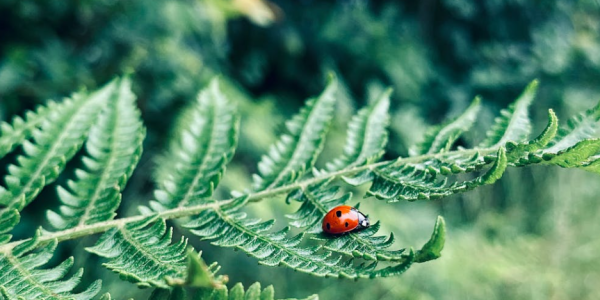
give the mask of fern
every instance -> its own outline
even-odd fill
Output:
[[[392,89],[388,89],[375,101],[369,106],[362,109],[353,117],[348,126],[347,135],[347,140],[345,145],[343,154],[338,158],[334,159],[332,163],[327,164],[328,171],[334,171],[352,166],[356,166],[380,159],[384,153],[384,149],[388,138],[387,126],[389,125],[389,97]]]
[[[454,148],[455,141],[475,123],[481,100],[477,97],[461,116],[431,129],[410,157],[381,161],[386,148],[390,90],[357,113],[350,122],[343,153],[320,170],[314,167],[322,148],[335,107],[334,93],[336,84],[334,77],[320,96],[309,101],[286,125],[287,131],[261,160],[252,186],[232,199],[217,200],[214,193],[236,148],[239,118],[232,100],[226,98],[215,79],[184,113],[168,151],[160,160],[155,198],[141,209],[142,215],[114,218],[124,189],[140,157],[145,133],[128,79],[116,79],[96,92],[78,94],[59,103],[53,102],[22,119],[14,118],[12,125],[2,124],[0,151],[3,155],[21,146],[24,154],[17,156],[17,164],[9,166],[0,195],[0,293],[3,298],[90,299],[100,292],[100,282],[95,282],[78,295],[72,292],[81,276],[81,270],[69,279],[62,279],[73,262],[72,257],[53,269],[43,265],[50,259],[58,242],[103,233],[97,243],[85,250],[109,260],[102,265],[138,286],[154,288],[153,299],[273,299],[273,287],[263,290],[256,283],[246,291],[238,284],[228,291],[226,275],[216,275],[219,268],[216,263],[207,266],[196,251],[187,246],[187,237],[208,240],[215,246],[240,249],[267,266],[284,266],[316,276],[359,279],[398,276],[417,263],[423,263],[441,257],[445,241],[445,222],[438,216],[430,239],[420,248],[397,248],[394,234],[382,235],[380,221],[364,230],[336,237],[324,235],[320,228],[322,217],[334,206],[352,202],[354,197],[344,186],[370,184],[365,196],[392,202],[434,199],[468,191],[498,181],[507,168],[534,165],[554,165],[600,173],[600,140],[594,137],[600,115],[600,106],[576,117],[560,128],[555,113],[550,109],[547,127],[535,138],[529,138],[531,127],[527,110],[534,98],[537,82],[530,84],[515,103],[502,113],[483,143],[472,149]],[[53,181],[85,143],[82,166],[66,185],[56,187],[62,206],[56,211],[48,211],[48,218],[55,231],[39,231],[29,239],[10,242],[12,229],[18,224],[21,210],[34,200],[42,188]],[[246,204],[285,195],[287,203],[299,206],[278,229],[274,221],[249,217],[245,210]],[[165,221],[187,217],[181,224],[186,237],[173,242],[172,231]],[[290,235],[291,227],[296,227],[299,233]],[[101,299],[111,299],[110,294],[104,294]]]
[[[515,142],[521,142],[526,141],[531,129],[531,123],[528,117],[528,109],[532,102],[537,91],[538,81],[534,81],[527,86],[527,87],[520,97],[516,100],[514,104],[510,105],[508,109],[501,111],[501,116],[497,118],[495,123],[490,131],[488,132],[487,137],[480,145],[481,148],[496,146],[501,146],[510,141]]]
[[[62,280],[73,264],[73,257],[69,258],[54,268],[40,269],[39,267],[45,265],[51,258],[56,248],[57,243],[55,239],[44,245],[40,243],[38,239],[41,233],[39,230],[31,240],[18,245],[11,250],[0,253],[0,299],[89,299],[94,296],[99,292],[101,285],[98,279],[83,292],[76,294],[70,292],[78,285],[84,269],[81,269],[77,272],[71,278]],[[40,248],[36,250],[37,246],[41,246]]]
[[[114,95],[107,101],[98,121],[92,126],[86,146],[89,156],[82,161],[88,170],[76,170],[77,179],[68,182],[68,187],[58,186],[59,197],[64,205],[60,207],[60,214],[48,210],[48,220],[58,231],[78,226],[95,223],[112,219],[120,203],[121,197],[120,193],[134,169],[141,154],[143,138],[145,134],[138,112],[135,106],[134,97],[130,90],[130,83],[127,78],[119,82],[115,82],[116,88]]]
[[[218,87],[218,83],[215,79],[206,91],[200,93],[197,103],[188,110],[182,119],[180,127],[180,136],[173,141],[168,156],[164,157],[157,176],[161,188],[154,193],[158,202],[153,203],[153,207],[158,211],[178,207],[187,206],[191,204],[211,197],[214,189],[218,184],[223,173],[226,165],[232,157],[237,143],[238,116],[234,114],[235,106],[222,95]]]
[[[205,269],[205,267],[197,267],[198,264],[203,265],[192,252],[186,254],[187,240],[183,239],[176,243],[171,244],[172,234],[172,229],[168,230],[164,220],[159,219],[157,215],[152,215],[141,220],[123,225],[108,231],[101,237],[95,246],[86,248],[90,252],[112,260],[102,265],[118,273],[123,278],[133,282],[142,287],[153,287],[168,288],[173,285],[182,285],[212,287],[217,287],[222,284],[206,272],[191,272],[198,269]]]
[[[46,114],[38,115],[38,118],[30,117],[27,124],[15,124],[18,131],[25,132],[24,128],[36,128],[38,124],[42,127],[32,130],[33,142],[23,139],[22,144],[25,155],[17,157],[18,165],[9,165],[8,174],[4,179],[8,188],[0,187],[0,216],[13,220],[8,225],[9,229],[1,230],[5,232],[16,225],[17,211],[21,210],[33,200],[44,186],[54,181],[63,169],[67,161],[78,151],[85,139],[88,131],[95,119],[95,113],[101,105],[112,92],[114,88],[114,82],[102,89],[89,95],[85,94],[78,94],[60,104],[51,103]],[[0,240],[8,240],[10,236],[4,235]],[[14,132],[6,128],[2,131]]]
[[[427,132],[423,142],[417,146],[417,150],[412,151],[413,155],[417,155],[437,153],[441,151],[448,151],[453,144],[460,136],[464,132],[470,129],[473,124],[480,109],[481,98],[476,97],[471,104],[462,115],[444,125],[433,127]]]
[[[336,86],[336,80],[332,76],[328,86],[318,98],[309,100],[304,108],[286,124],[289,134],[282,135],[279,141],[269,149],[269,156],[264,156],[258,166],[260,176],[255,174],[253,189],[257,191],[278,187],[296,180],[313,167],[322,149],[329,124],[333,116],[335,101],[334,94]]]
[[[31,136],[33,130],[38,128],[49,115],[61,107],[54,102],[49,102],[47,106],[39,106],[35,112],[27,112],[25,118],[21,118],[17,116],[13,118],[12,125],[5,122],[0,123],[0,157],[4,157],[8,153],[12,151],[18,145]]]
[[[189,297],[183,289],[177,289],[172,291],[164,290],[156,290],[150,297],[151,300],[161,300],[165,299],[172,300],[199,299],[224,300],[275,300],[273,285],[261,290],[261,286],[258,282],[253,284],[245,291],[243,286],[241,283],[237,283],[234,287],[229,290],[227,288],[211,289],[207,289],[199,290],[195,297]],[[303,299],[306,300],[318,300],[318,296],[314,295]],[[288,300],[296,300],[294,299],[288,298]]]

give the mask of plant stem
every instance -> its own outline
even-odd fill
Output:
[[[248,195],[248,202],[258,202],[263,199],[290,192],[300,188],[305,188],[311,185],[327,179],[354,174],[366,170],[371,170],[389,164],[395,163],[400,164],[415,163],[434,158],[439,158],[448,156],[459,155],[463,156],[472,155],[478,152],[484,155],[491,154],[498,150],[494,148],[480,149],[458,150],[440,153],[423,155],[379,162],[367,165],[351,167],[334,172],[329,173],[316,177],[310,178],[294,183],[275,188],[269,189]],[[89,225],[83,225],[57,232],[45,233],[37,239],[41,245],[55,239],[59,242],[78,238],[90,235],[104,232],[112,228],[121,227],[129,223],[141,220],[146,216],[141,215],[128,217],[98,223]],[[210,209],[214,209],[231,202],[235,199],[230,197],[230,199],[214,202],[186,207],[179,207],[159,212],[158,216],[164,219],[174,219],[196,215],[205,210]],[[31,239],[25,239],[5,244],[0,246],[0,253],[6,253],[11,250],[16,246]]]

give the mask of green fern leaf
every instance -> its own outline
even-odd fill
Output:
[[[153,292],[149,299],[152,300],[228,300],[274,300],[274,291],[273,286],[269,286],[266,288],[261,290],[261,286],[258,282],[253,284],[245,291],[242,284],[238,283],[229,290],[225,287],[214,289],[202,289],[197,292],[195,296],[191,297],[182,289],[175,289],[171,290],[157,289]],[[317,295],[313,295],[303,300],[317,300],[319,299]],[[287,299],[290,300],[297,300],[295,299]]]
[[[101,285],[100,280],[93,282],[87,289],[80,293],[75,294],[71,292],[79,283],[83,273],[82,269],[75,273],[71,278],[63,279],[73,265],[73,257],[64,261],[56,267],[45,269],[39,269],[39,267],[45,265],[52,257],[58,241],[54,240],[42,246],[37,242],[41,231],[38,231],[34,238],[17,246],[13,249],[0,252],[0,299],[52,299],[87,300],[92,298],[99,292]]]
[[[405,165],[399,168],[394,165],[379,169],[374,170],[375,176],[373,183],[367,194],[389,202],[396,202],[402,200],[407,200],[412,201],[422,199],[426,200],[439,198],[468,191],[480,186],[493,183],[501,177],[505,170],[507,165],[507,160],[504,148],[500,148],[497,153],[494,163],[490,169],[483,175],[472,180],[466,181],[456,181],[452,183],[448,183],[448,178],[439,179],[439,176],[416,168],[410,165]]]
[[[88,96],[79,94],[61,104],[60,109],[53,110],[38,130],[34,130],[33,134],[34,142],[24,141],[23,146],[25,155],[18,157],[18,165],[9,165],[9,174],[5,178],[7,189],[0,189],[0,206],[15,208],[19,210],[31,202],[44,186],[52,182],[62,170],[67,162],[79,149],[85,140],[87,132],[95,119],[98,109],[112,93],[114,86],[114,82]]]
[[[77,170],[77,180],[68,182],[68,187],[58,187],[58,194],[63,204],[60,208],[60,214],[49,210],[47,214],[50,222],[58,231],[78,226],[91,224],[112,219],[120,203],[121,197],[120,193],[134,169],[142,152],[142,142],[145,135],[145,130],[140,119],[140,114],[135,105],[135,98],[130,89],[130,80],[126,78],[115,82],[115,91],[99,116],[98,121],[92,126],[86,146],[88,155],[83,161],[88,170]]]
[[[495,119],[495,123],[490,131],[488,132],[487,137],[479,146],[481,148],[486,148],[502,146],[509,141],[519,143],[527,140],[531,130],[531,123],[528,116],[528,109],[530,105],[535,97],[538,85],[538,81],[534,80],[527,86],[525,90],[514,103],[509,106],[509,108],[501,111],[501,116]]]
[[[187,240],[183,238],[178,242],[172,244],[172,228],[168,230],[164,220],[159,218],[155,214],[136,221],[107,231],[99,240],[95,246],[86,248],[90,252],[111,259],[102,265],[119,274],[122,278],[135,283],[141,287],[151,287],[168,288],[174,285],[203,285],[220,286],[220,282],[212,279],[208,272],[202,273],[205,269],[201,262],[194,258],[189,258],[190,254],[186,255]]]
[[[377,100],[367,107],[363,108],[353,117],[348,126],[346,143],[341,157],[334,159],[332,163],[327,163],[327,168],[330,172],[353,166],[357,166],[380,159],[383,154],[388,138],[387,128],[389,124],[389,97],[392,90],[388,88]]]
[[[555,138],[550,142],[549,147],[544,150],[545,153],[557,153],[573,146],[584,139],[592,137],[597,131],[600,125],[598,121],[600,121],[600,103],[593,108],[572,118],[567,122],[566,126],[562,126],[559,130]]]
[[[264,155],[258,166],[259,174],[254,176],[253,190],[258,191],[277,187],[291,182],[299,178],[308,170],[312,168],[323,147],[325,136],[334,113],[336,82],[335,78],[331,77],[328,86],[318,98],[309,100],[299,113],[286,123],[288,134],[284,134],[276,144],[271,146],[268,156]]]
[[[159,169],[159,175],[160,189],[155,192],[155,198],[159,201],[153,203],[153,208],[159,211],[170,208],[186,206],[210,197],[218,184],[225,169],[225,165],[232,159],[237,142],[237,131],[239,119],[235,111],[235,106],[227,100],[219,88],[217,80],[213,80],[207,89],[203,90],[198,96],[198,100],[187,112],[184,116],[181,123],[181,134],[172,144],[168,156],[164,158]]]
[[[205,290],[194,299],[198,300],[267,300],[275,300],[274,289],[271,285],[266,288],[261,290],[261,286],[260,283],[256,282],[249,287],[245,292],[242,283],[237,283],[230,291],[225,288],[210,290]],[[317,295],[312,295],[304,300],[317,300],[319,299]],[[294,299],[287,299],[290,300],[296,300]]]
[[[536,138],[530,141],[523,143],[506,142],[507,158],[510,164],[516,166],[522,166],[529,163],[528,155],[535,153],[539,150],[542,149],[552,141],[556,135],[558,127],[558,120],[553,110],[549,110],[549,119],[546,127],[542,133]]]
[[[542,156],[544,160],[546,160],[545,164],[554,164],[565,168],[582,167],[585,165],[589,165],[588,160],[600,151],[600,139],[588,139],[579,142],[572,146],[555,154],[550,153],[546,153]]]
[[[303,247],[299,246],[304,237],[304,233],[291,237],[286,237],[290,227],[274,232],[267,232],[272,228],[274,220],[263,222],[259,219],[248,219],[245,213],[238,211],[247,201],[247,196],[237,199],[214,210],[206,210],[185,225],[194,234],[204,239],[212,240],[212,244],[223,247],[235,247],[258,259],[259,263],[270,266],[285,265],[295,270],[321,277],[368,278],[395,276],[401,274],[409,268],[413,261],[415,255],[412,251],[404,256],[404,260],[397,264],[386,268],[376,270],[377,263],[355,266],[352,260],[342,261],[340,256],[332,258],[330,251],[321,251],[321,246],[315,246]]]
[[[321,226],[324,215],[332,208],[339,205],[346,204],[351,198],[351,194],[348,193],[338,197],[339,191],[339,187],[327,188],[325,183],[302,190],[298,200],[303,203],[296,213],[286,216],[292,220],[289,225],[300,228],[306,228],[305,232],[314,234],[318,234],[313,238],[325,242],[324,248],[331,251],[344,254],[350,256],[370,260],[393,261],[403,261],[405,258],[405,249],[402,249],[393,251],[387,250],[395,241],[393,234],[389,236],[375,236],[380,227],[379,221],[366,229],[358,232],[346,234],[335,238],[325,236],[322,232]]]
[[[46,106],[38,106],[35,112],[27,111],[24,119],[20,117],[14,117],[14,118],[11,124],[4,122],[0,122],[0,159],[8,153],[12,151],[18,145],[30,137],[34,129],[38,128],[47,118],[51,114],[62,107],[61,105],[50,100]]]
[[[431,237],[425,245],[416,253],[415,262],[421,263],[439,258],[444,247],[445,243],[445,234],[446,232],[444,219],[439,215],[434,227],[434,230]]]
[[[19,223],[20,219],[19,213],[17,209],[2,209],[0,212],[0,224],[3,224],[0,228],[0,245],[6,243],[11,240],[12,235],[8,234],[13,228],[15,226]]]
[[[423,142],[419,144],[416,148],[411,151],[413,156],[415,155],[430,154],[449,151],[454,142],[460,137],[462,133],[470,129],[474,123],[481,106],[481,99],[477,96],[464,113],[455,119],[443,125],[432,127],[426,134]]]

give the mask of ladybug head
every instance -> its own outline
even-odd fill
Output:
[[[368,216],[366,216],[361,213],[359,213],[359,224],[362,228],[366,228],[370,226],[370,222],[368,218]]]
[[[368,218],[365,218],[362,220],[360,225],[365,228],[369,227],[370,226],[370,222],[369,222]]]

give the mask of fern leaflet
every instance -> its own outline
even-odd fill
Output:
[[[516,142],[521,142],[526,141],[531,130],[531,123],[528,116],[528,109],[535,97],[539,81],[535,80],[527,86],[525,90],[514,103],[509,106],[509,108],[501,111],[501,116],[496,118],[496,121],[491,130],[488,132],[487,137],[479,146],[481,148],[495,147],[502,146],[509,141]]]
[[[159,181],[161,188],[154,193],[158,202],[153,202],[153,206],[157,211],[189,205],[212,196],[214,188],[218,185],[226,165],[232,157],[237,143],[237,131],[239,119],[235,111],[235,106],[222,95],[216,79],[211,82],[210,86],[199,94],[198,100],[184,115],[181,124],[180,135],[172,144],[168,156],[164,157],[158,173]]]
[[[140,114],[135,105],[135,98],[130,89],[130,79],[123,79],[115,82],[115,90],[105,106],[96,123],[92,126],[86,146],[88,156],[82,160],[88,170],[77,170],[77,179],[68,182],[68,187],[58,187],[58,194],[63,204],[60,208],[59,214],[49,210],[47,214],[50,222],[58,231],[87,224],[91,224],[112,219],[120,203],[121,197],[120,191],[124,188],[136,165],[142,151],[142,143],[145,132],[140,119]]]
[[[54,240],[44,245],[38,243],[38,238],[41,233],[39,230],[34,237],[29,241],[21,244],[10,251],[6,252],[0,252],[0,299],[23,299],[84,300],[91,299],[99,292],[101,285],[100,281],[98,280],[91,284],[87,289],[80,293],[74,295],[71,291],[79,284],[84,269],[81,269],[70,278],[63,279],[73,265],[73,257],[69,258],[54,268],[44,269],[39,269],[39,267],[45,265],[51,259],[58,243]],[[36,250],[37,246],[42,246]]]
[[[263,156],[258,166],[259,174],[254,176],[253,191],[259,191],[278,187],[292,182],[298,179],[308,170],[312,168],[324,144],[325,135],[328,130],[330,122],[333,116],[335,101],[334,95],[336,87],[336,81],[332,76],[328,85],[324,92],[317,98],[309,100],[299,113],[285,124],[290,134],[284,134],[276,144],[271,146],[268,155]]]
[[[389,97],[392,89],[388,89],[375,101],[370,105],[360,110],[352,119],[348,125],[347,138],[342,155],[326,165],[329,171],[334,171],[353,166],[362,165],[366,163],[378,160],[383,155],[388,136],[387,128],[389,124]]]

